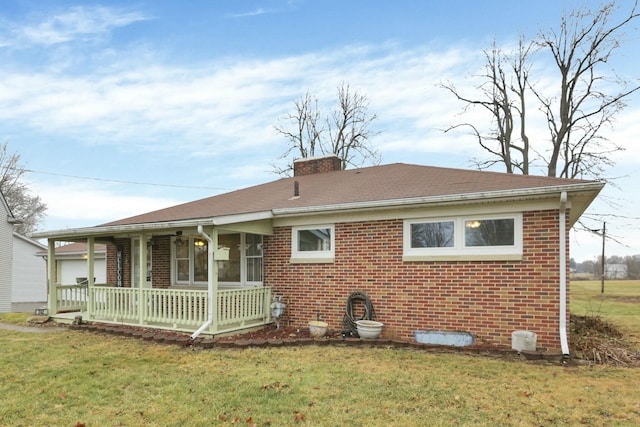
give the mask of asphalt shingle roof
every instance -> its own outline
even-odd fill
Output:
[[[285,178],[235,191],[206,198],[108,223],[102,226],[112,226],[185,220],[270,211],[278,209],[316,207],[331,205],[454,195],[462,195],[513,190],[534,189],[592,182],[539,176],[528,176],[484,171],[456,169],[396,163],[385,165]],[[294,184],[297,180],[300,197],[294,197]]]

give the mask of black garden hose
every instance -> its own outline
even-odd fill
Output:
[[[375,312],[370,298],[363,292],[354,292],[347,298],[346,311],[343,321],[343,328],[344,326],[343,336],[358,336],[356,321],[361,320],[372,320],[375,316]],[[355,318],[353,309],[355,301],[363,301],[365,309],[363,315],[359,318]]]

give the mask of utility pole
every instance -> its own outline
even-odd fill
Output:
[[[603,223],[602,236],[602,246],[601,267],[602,274],[601,281],[601,293],[604,293],[605,277],[605,250],[606,228],[606,222]]]

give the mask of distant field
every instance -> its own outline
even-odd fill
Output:
[[[604,293],[601,293],[601,281],[575,281],[570,283],[570,305],[571,313],[578,315],[597,315],[616,324],[621,330],[630,336],[633,341],[640,345],[640,281],[624,280],[605,281]]]

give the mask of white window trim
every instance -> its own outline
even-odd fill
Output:
[[[219,287],[231,288],[246,287],[260,287],[264,286],[264,252],[259,256],[246,256],[246,235],[251,233],[240,232],[240,244],[239,248],[240,254],[240,282],[222,281],[218,282]],[[247,278],[248,274],[247,271],[247,258],[262,258],[263,268],[262,272],[263,276],[263,281],[249,281]],[[264,237],[262,237],[262,244],[264,244]]]
[[[186,241],[188,245],[189,280],[177,280],[177,265],[176,261],[175,236],[170,241],[171,272],[172,282],[172,286],[180,288],[190,288],[194,287],[203,288],[207,287],[207,281],[194,281],[194,257],[195,249],[193,243],[194,239],[204,240],[199,236],[192,236],[186,235],[181,238]],[[256,287],[260,287],[264,286],[264,281],[247,281],[246,250],[244,246],[246,243],[246,233],[240,233],[240,272],[241,282],[231,282],[219,281],[218,286],[222,288]],[[263,266],[263,276],[264,274],[264,252],[260,257],[256,256],[252,258],[262,258]],[[264,237],[262,237],[263,243],[264,245]]]
[[[485,214],[439,217],[404,220],[403,229],[403,261],[453,260],[518,260],[522,258],[523,248],[523,236],[522,213],[506,213],[491,215]],[[494,220],[497,219],[514,219],[514,244],[506,246],[479,246],[469,247],[465,245],[465,222],[471,220]],[[411,224],[442,222],[454,222],[454,247],[422,248],[411,248]]]
[[[207,287],[207,281],[198,281],[194,280],[195,273],[194,270],[195,255],[194,240],[205,240],[198,236],[192,236],[186,235],[179,237],[186,242],[188,248],[189,280],[178,280],[175,245],[176,237],[171,238],[170,243],[171,271],[172,281],[175,285],[182,286],[188,286]]]
[[[292,227],[291,238],[291,263],[329,263],[334,262],[335,256],[335,224],[320,224],[318,225],[314,225],[296,226]],[[324,229],[326,228],[330,230],[330,250],[318,251],[298,251],[298,232],[306,230]]]

